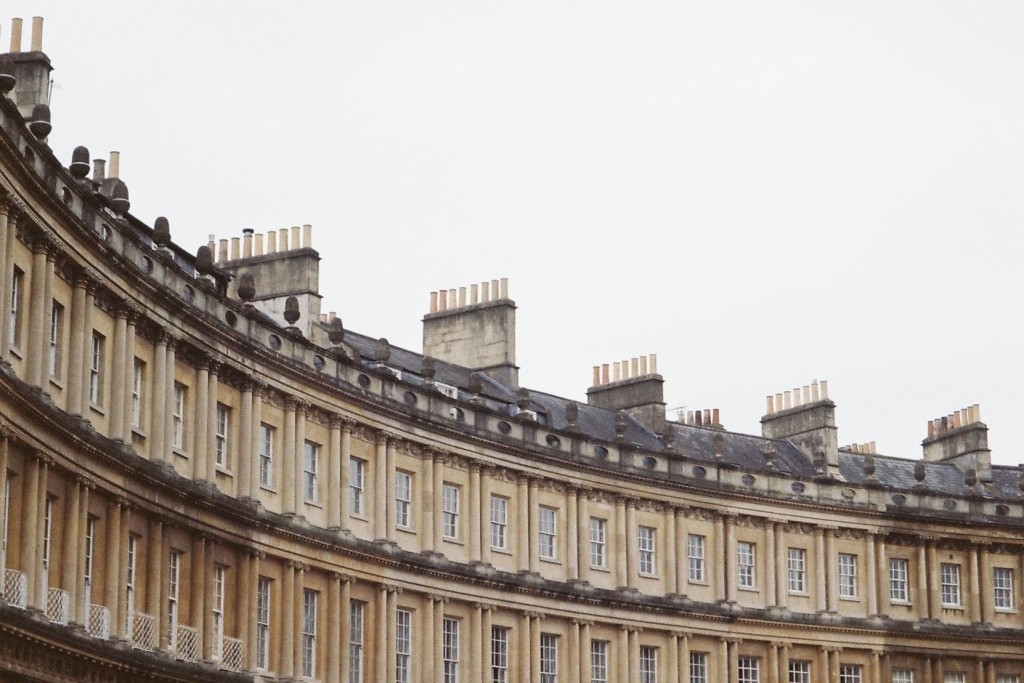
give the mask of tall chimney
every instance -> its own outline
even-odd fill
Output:
[[[819,383],[815,380],[810,386],[810,392],[796,391],[783,393],[784,401],[780,403],[777,393],[772,405],[773,410],[761,418],[763,437],[773,439],[787,439],[812,460],[819,451],[824,454],[830,475],[838,476],[838,439],[835,418],[835,403],[828,398],[827,382]],[[805,402],[802,397],[809,394],[811,401]]]
[[[642,424],[656,433],[661,433],[666,421],[666,414],[663,387],[664,379],[657,371],[656,355],[639,357],[622,364],[628,371],[623,371],[616,381],[608,382],[606,374],[599,375],[595,372],[595,384],[587,390],[588,404],[604,408],[624,411],[632,415]]]
[[[980,406],[975,404],[953,414],[951,421],[948,417],[938,418],[929,422],[928,435],[922,442],[924,460],[930,462],[943,462],[950,463],[962,470],[974,469],[981,481],[992,481],[991,462],[991,452],[987,444],[988,426],[980,420]]]
[[[41,104],[49,105],[49,87],[52,68],[49,58],[42,51],[42,31],[43,21],[41,17],[35,17],[32,21],[30,51],[22,51],[22,19],[12,20],[11,51],[8,57],[13,62],[16,81],[15,87],[9,96],[17,106],[22,116],[27,120],[31,118],[35,106]]]

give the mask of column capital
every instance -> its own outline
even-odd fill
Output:
[[[297,398],[289,395],[284,397],[284,407],[285,411],[296,411],[299,402]]]
[[[428,594],[428,599],[432,602],[443,604],[447,603],[450,599],[448,597],[436,594]]]
[[[350,432],[353,425],[354,425],[354,421],[347,417],[336,413],[330,414],[328,419],[330,429],[348,429]]]

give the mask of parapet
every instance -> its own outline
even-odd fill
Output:
[[[515,357],[515,303],[508,297],[508,279],[501,278],[465,287],[438,290],[430,293],[429,312],[423,317],[423,355],[482,372],[511,389],[518,388],[518,368]]]
[[[587,391],[588,404],[600,407],[625,411],[656,433],[661,433],[665,424],[664,378],[657,373],[657,355],[652,354],[593,367],[593,384]]]

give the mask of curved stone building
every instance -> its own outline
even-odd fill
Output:
[[[12,52],[0,57],[0,311],[0,503],[2,595],[0,602],[0,681],[222,681],[634,683],[1019,683],[1024,669],[1021,471],[992,465],[977,405],[930,422],[921,460],[879,456],[871,445],[838,447],[834,404],[823,381],[768,397],[762,436],[729,432],[711,410],[667,420],[656,360],[648,356],[596,368],[586,405],[518,386],[514,307],[505,280],[431,294],[421,354],[348,330],[320,308],[317,256],[308,227],[247,234],[191,252],[172,242],[167,221],[147,226],[129,214],[128,186],[118,177],[117,157],[95,162],[84,148],[59,161],[45,142],[50,129],[46,95],[50,66],[35,19],[28,51],[21,51],[21,21],[12,26]]]

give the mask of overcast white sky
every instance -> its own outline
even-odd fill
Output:
[[[119,149],[134,214],[147,222],[166,214],[175,240],[193,252],[208,239],[311,222],[320,263],[324,310],[336,310],[349,328],[419,351],[429,291],[507,276],[518,307],[518,357],[523,385],[584,400],[593,365],[657,352],[669,407],[720,408],[727,428],[757,434],[765,395],[826,378],[837,408],[840,443],[876,440],[882,453],[918,458],[926,420],[980,402],[997,463],[1024,462],[1024,283],[1024,2],[670,2],[542,1],[468,2],[40,2],[6,1],[0,39],[6,50],[12,16],[45,16],[44,48],[55,64],[51,145],[66,164],[75,145],[85,144],[96,158]]]

